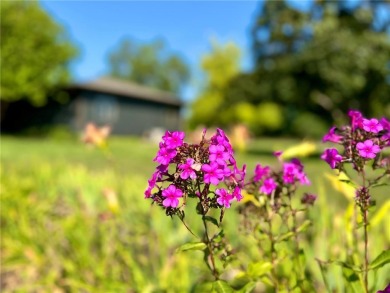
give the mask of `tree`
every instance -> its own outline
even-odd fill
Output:
[[[203,56],[201,63],[201,67],[205,74],[205,83],[201,92],[191,106],[191,116],[189,120],[189,126],[193,128],[200,124],[208,126],[219,125],[224,125],[228,124],[231,116],[228,110],[223,113],[218,112],[223,108],[224,98],[224,91],[230,79],[239,73],[240,49],[233,43],[228,43],[224,45],[218,44],[218,41],[212,41],[211,46],[211,52]]]
[[[38,2],[32,1],[1,1],[1,40],[0,44],[1,52],[1,100],[4,104],[22,99],[26,99],[36,105],[42,105],[46,103],[47,96],[56,88],[67,83],[70,79],[68,67],[69,63],[76,54],[76,49],[70,42],[63,28],[54,21],[40,6]]]
[[[183,59],[178,55],[167,51],[166,43],[161,40],[157,40],[147,44],[139,44],[127,38],[121,41],[118,45],[109,55],[109,74],[114,77],[133,81],[140,84],[162,90],[169,91],[175,93],[179,93],[183,86],[189,80],[189,70]]]
[[[361,1],[356,2],[340,1],[313,1],[303,8],[295,8],[285,1],[266,1],[259,13],[253,26],[252,33],[254,64],[253,72],[239,75],[230,82],[225,93],[225,104],[231,105],[246,102],[256,105],[265,102],[273,101],[283,106],[284,116],[287,122],[283,130],[288,133],[296,131],[303,135],[314,129],[313,136],[323,132],[331,121],[342,119],[342,114],[351,108],[363,110],[367,116],[385,115],[390,116],[390,101],[387,96],[390,91],[389,77],[390,73],[389,60],[390,52],[389,31],[390,17],[389,2]],[[303,120],[308,125],[317,125],[316,129],[302,125]]]

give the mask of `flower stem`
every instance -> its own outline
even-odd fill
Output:
[[[364,280],[365,292],[368,293],[368,262],[369,264],[368,257],[368,235],[367,230],[368,222],[367,220],[368,216],[368,212],[366,208],[363,213],[364,229]]]
[[[272,221],[272,208],[270,213],[270,211],[267,211],[268,216],[267,217],[268,228],[268,232],[267,234],[270,242],[271,256],[271,261],[272,265],[271,274],[273,283],[275,287],[276,288],[274,288],[277,292],[279,287],[278,280],[276,272],[276,257],[275,243],[273,234]]]
[[[368,208],[369,202],[368,204],[368,199],[364,198],[364,203],[362,207],[361,206],[363,218],[364,238],[364,288],[366,293],[368,293],[368,262],[369,264],[368,257],[368,233],[367,229],[368,223]],[[363,188],[366,189],[366,176],[365,171],[363,166],[362,174]]]
[[[211,266],[208,264],[209,267],[212,272],[215,279],[216,280],[220,279],[219,278],[219,274],[216,268],[215,261],[213,253],[213,249],[211,243],[211,241],[209,237],[207,224],[206,222],[205,215],[203,215],[202,218],[203,223],[205,231],[206,244],[209,251],[210,260],[211,262]]]

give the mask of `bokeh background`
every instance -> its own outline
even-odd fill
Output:
[[[315,259],[346,259],[351,242],[354,195],[352,190],[335,182],[325,163],[317,159],[325,147],[320,140],[331,126],[345,123],[348,109],[358,109],[367,117],[390,117],[390,1],[276,1],[148,1],[144,2],[74,1],[1,1],[1,291],[6,292],[191,292],[198,282],[207,278],[206,270],[198,253],[178,254],[174,250],[192,237],[176,220],[165,216],[163,212],[143,199],[143,191],[155,166],[153,162],[159,138],[166,129],[185,129],[188,140],[196,140],[203,127],[221,127],[227,131],[236,149],[239,163],[248,163],[248,170],[253,170],[256,163],[275,164],[272,151],[287,150],[288,156],[302,158],[312,184],[306,191],[318,194],[318,201],[312,212],[313,224],[310,241],[304,244],[308,260],[307,273],[321,293],[326,291]],[[374,192],[378,205],[372,216],[370,256],[390,247],[389,188],[380,187]],[[248,241],[237,234],[239,218],[233,206],[226,219],[227,233],[244,265],[255,253],[244,254]],[[334,292],[344,292],[340,268],[331,267],[325,276]],[[370,277],[376,291],[390,281],[388,267],[380,274]],[[93,123],[93,131],[83,132],[87,123]]]

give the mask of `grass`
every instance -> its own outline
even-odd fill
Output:
[[[176,219],[170,219],[157,207],[142,199],[146,181],[156,166],[153,161],[158,145],[136,138],[112,137],[109,142],[109,151],[88,148],[76,140],[60,140],[1,137],[1,267],[1,292],[190,292],[207,271],[198,252],[176,254],[175,249],[192,238]],[[308,269],[320,292],[325,290],[319,271],[314,259],[345,258],[344,246],[351,231],[346,230],[348,199],[332,189],[322,174],[329,171],[326,165],[314,156],[302,159],[313,185],[307,191],[319,194],[319,202],[313,210],[312,242],[307,244]],[[247,162],[249,173],[259,161],[264,164],[274,163],[272,151],[295,145],[299,141],[292,139],[261,139],[250,144],[247,153],[238,153],[238,163]],[[390,233],[385,218],[369,231],[374,240],[370,248],[370,256],[374,256],[384,249],[390,247]],[[236,236],[238,217],[232,209],[226,217],[227,235],[238,248],[245,246],[244,240]],[[344,290],[341,280],[339,267],[328,270],[327,277],[335,291]],[[377,276],[377,290],[389,281],[390,273],[388,269]],[[377,189],[378,197],[382,196],[380,202],[384,202],[383,189]],[[237,256],[245,258],[244,252],[239,252]],[[317,154],[322,151],[318,147]],[[374,276],[370,276],[372,284]]]

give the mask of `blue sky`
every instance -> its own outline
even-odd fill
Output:
[[[80,56],[73,64],[72,71],[77,81],[92,79],[107,73],[107,54],[117,45],[121,38],[128,36],[140,42],[148,42],[156,38],[161,37],[165,39],[171,50],[182,55],[195,74],[195,77],[199,77],[199,63],[201,56],[210,50],[210,38],[215,38],[221,42],[232,41],[239,45],[243,53],[242,65],[244,69],[249,67],[250,61],[250,29],[254,16],[260,4],[256,1],[130,1],[41,1],[43,8],[49,12],[56,20],[66,28],[72,39],[80,49]],[[185,101],[191,99],[195,96],[196,81],[183,93]]]

